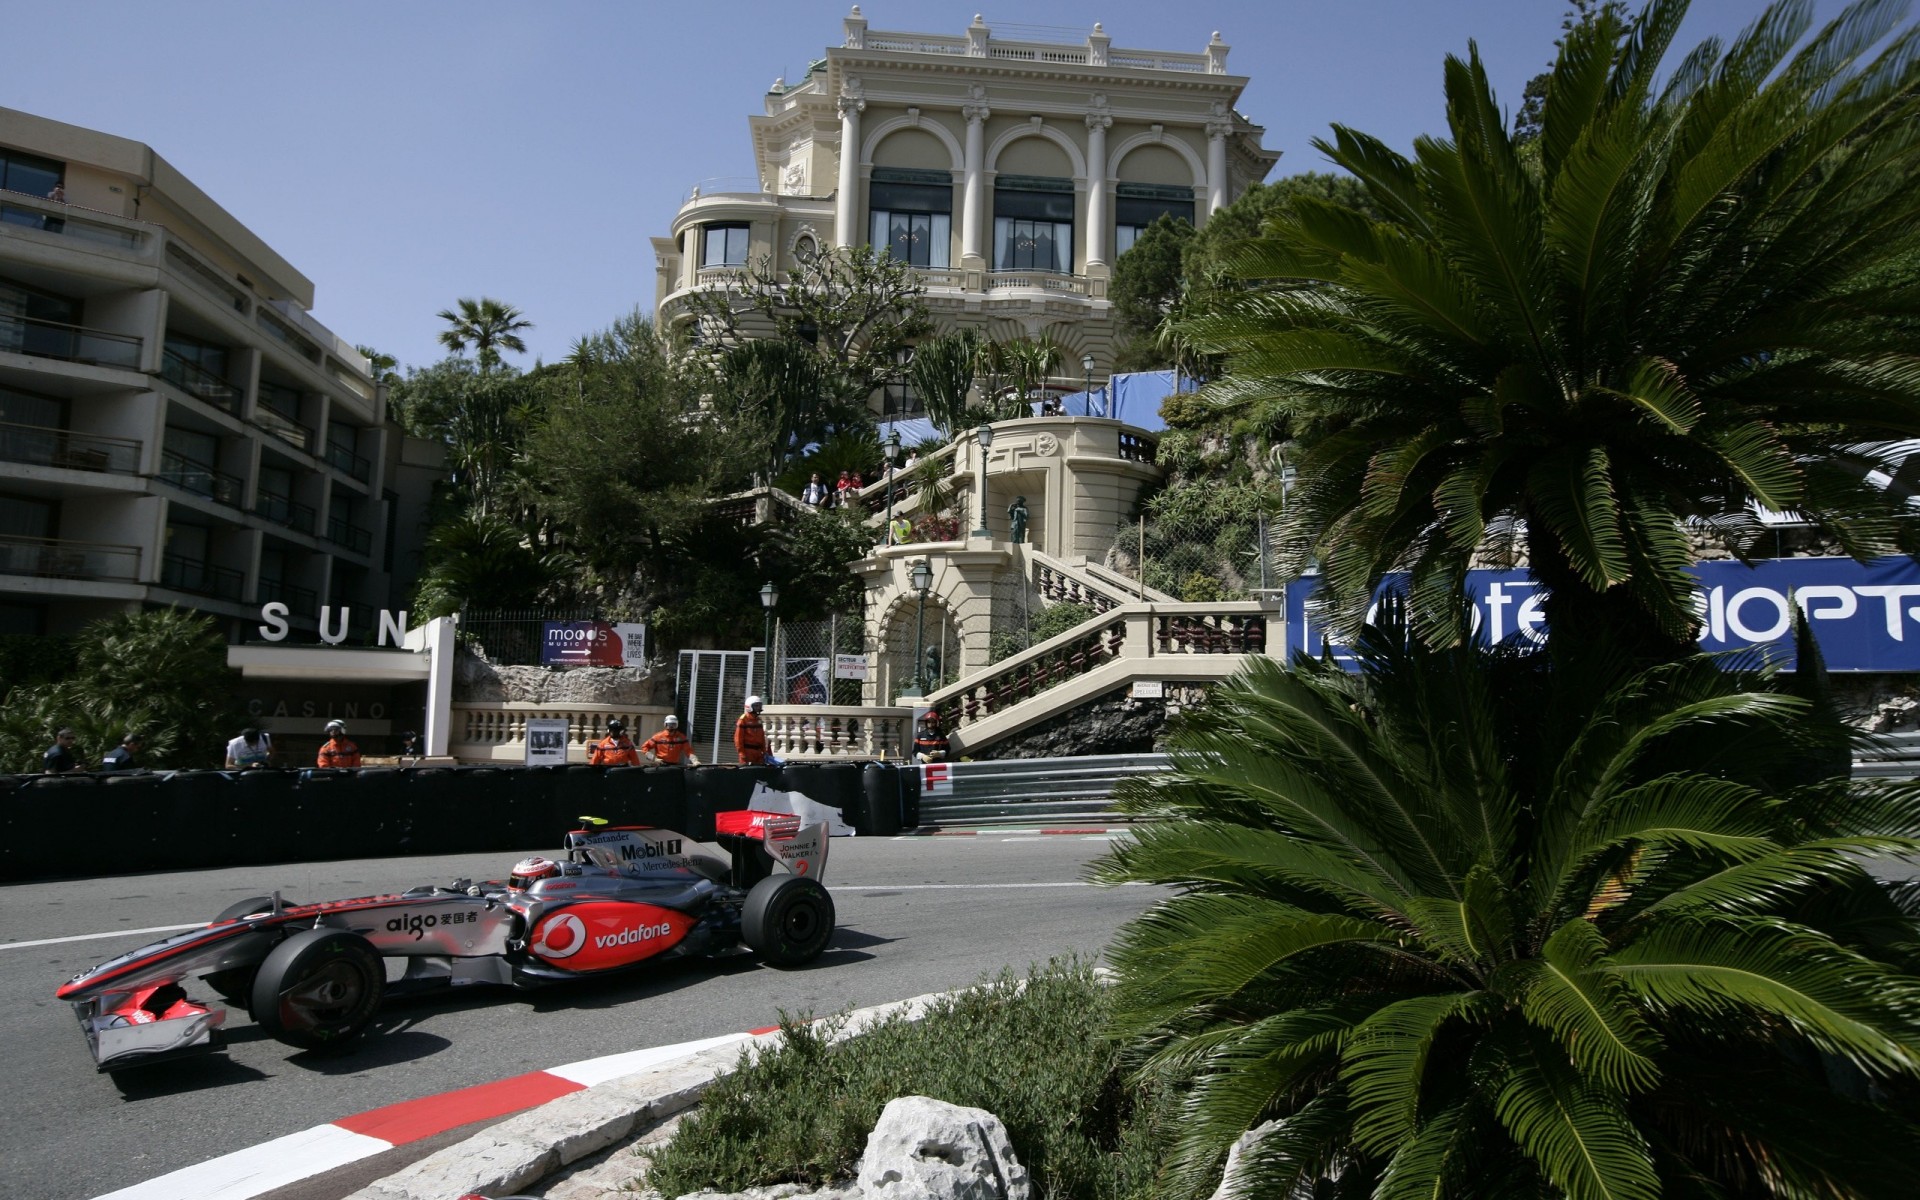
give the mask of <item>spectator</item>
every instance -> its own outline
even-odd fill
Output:
[[[664,728],[647,739],[640,749],[651,760],[663,766],[701,766],[691,747],[690,740],[680,730],[678,716],[669,714],[665,719]]]
[[[819,472],[814,472],[804,489],[801,498],[804,503],[816,509],[825,506],[829,498],[828,490],[822,481]]]
[[[842,470],[835,486],[835,505],[843,508],[849,505],[854,489],[850,471]]]
[[[328,740],[321,746],[316,757],[316,766],[325,769],[356,769],[362,766],[361,754],[357,745],[347,738],[343,722],[335,720],[326,724],[325,731]]]
[[[762,766],[767,760],[767,743],[765,731],[760,716],[763,706],[762,698],[756,694],[747,697],[742,715],[737,719],[734,738],[738,763],[744,766]]]
[[[265,728],[247,727],[227,744],[225,766],[229,769],[250,769],[269,765],[272,749],[270,733]]]
[[[47,195],[48,199],[57,203],[66,203],[67,199],[63,184],[57,182],[52,189]]]
[[[608,735],[591,746],[588,755],[589,765],[608,766],[641,766],[640,754],[625,733],[623,720],[614,717],[607,722]]]
[[[911,471],[919,464],[919,458],[916,447],[908,450],[906,459],[903,467],[903,471]]]
[[[141,734],[136,731],[129,730],[124,734],[120,744],[104,756],[100,770],[105,771],[133,770],[139,767],[137,759],[144,740]]]
[[[75,735],[71,727],[61,727],[56,732],[54,743],[43,755],[43,770],[49,774],[63,774],[75,771],[78,767],[78,763],[72,751]]]

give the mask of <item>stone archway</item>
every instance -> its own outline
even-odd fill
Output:
[[[919,597],[909,593],[896,604],[883,623],[877,657],[878,685],[876,704],[888,705],[905,688],[912,686],[914,675],[913,663],[917,636],[920,643],[922,665],[930,672],[938,672],[925,688],[928,693],[957,678],[961,669],[960,635],[951,610],[940,596],[931,594],[925,600],[924,629],[920,624]]]

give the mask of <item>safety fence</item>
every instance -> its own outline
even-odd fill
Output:
[[[948,826],[1108,822],[1126,820],[1113,808],[1113,793],[1122,780],[1168,771],[1170,762],[1166,754],[1121,755],[927,764],[922,766],[918,815],[923,826]]]
[[[12,880],[413,855],[524,851],[558,844],[586,813],[619,824],[643,824],[675,830],[699,841],[714,838],[716,814],[746,808],[757,784],[796,793],[837,809],[858,834],[891,835],[918,825],[918,772],[889,763],[794,764],[779,768],[553,767],[370,768],[356,771],[276,770],[0,776],[0,868]],[[91,826],[82,834],[74,822],[84,812]]]

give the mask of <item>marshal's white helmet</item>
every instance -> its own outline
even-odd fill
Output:
[[[676,715],[668,715],[665,719],[664,724],[667,729],[676,729],[679,725],[679,721]]]
[[[760,711],[763,706],[763,702],[762,697],[755,695],[749,695],[746,700],[746,707],[756,712]]]

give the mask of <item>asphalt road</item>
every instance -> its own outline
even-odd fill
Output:
[[[261,1035],[242,1011],[229,1013],[228,1053],[111,1075],[96,1074],[69,1005],[54,999],[54,989],[75,972],[162,935],[135,931],[207,920],[234,900],[273,891],[301,902],[373,894],[464,877],[500,877],[517,854],[396,859],[94,878],[0,887],[0,1068],[9,1110],[0,1138],[8,1194],[47,1200],[86,1200],[173,1170],[369,1109],[616,1052],[689,1041],[774,1024],[781,1013],[822,1014],[962,986],[1003,967],[1018,969],[1072,950],[1095,956],[1123,922],[1151,901],[1147,888],[1101,889],[1080,882],[1082,867],[1107,845],[1095,837],[988,834],[972,837],[834,840],[826,879],[837,905],[838,931],[830,951],[809,968],[786,972],[761,967],[750,957],[676,963],[619,977],[522,994],[493,988],[387,1004],[372,1034],[344,1058],[303,1054]],[[68,851],[109,861],[111,834]]]

